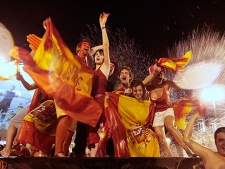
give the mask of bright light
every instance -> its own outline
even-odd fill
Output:
[[[207,62],[200,62],[196,63],[186,66],[184,71],[178,72],[176,74],[174,79],[173,80],[178,86],[184,89],[201,89],[208,86],[212,85],[221,73],[223,69],[223,64],[219,63],[215,61],[209,61]]]
[[[16,74],[17,72],[17,65],[15,61],[11,61],[9,62],[8,62],[4,64],[1,64],[0,62],[0,80],[4,79],[4,80],[13,78]]]
[[[0,64],[3,64],[7,62],[6,57],[0,54]]]
[[[171,142],[171,139],[170,138],[166,138],[166,141],[169,146]]]
[[[203,101],[208,102],[219,102],[225,100],[225,91],[224,87],[223,87],[220,85],[214,85],[203,89],[201,92],[201,97]]]

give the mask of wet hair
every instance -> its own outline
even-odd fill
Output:
[[[144,85],[142,81],[138,79],[135,79],[131,82],[130,87],[133,91],[133,87],[136,87],[140,85],[141,87],[142,85],[143,92],[142,99],[145,100],[146,98],[146,90]]]
[[[125,69],[126,70],[129,72],[130,80],[130,82],[133,81],[133,75],[131,71],[130,67],[126,66],[124,66],[120,69],[119,73],[119,77],[121,72],[121,71]]]
[[[91,42],[89,40],[85,39],[84,39],[82,40],[77,44],[76,48],[76,52],[78,55],[78,48],[80,48],[82,44],[82,43],[86,42],[90,44],[91,47]]]
[[[217,129],[214,134],[214,138],[216,141],[217,137],[217,134],[220,133],[225,133],[225,127],[221,127]]]

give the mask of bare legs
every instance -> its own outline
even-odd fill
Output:
[[[65,139],[67,133],[68,127],[68,121],[69,117],[68,116],[64,116],[60,118],[58,123],[56,131],[55,146],[55,155],[61,157],[65,157],[65,156],[62,149],[63,143]]]
[[[63,145],[63,151],[65,155],[68,155],[69,149],[69,147],[71,143],[72,138],[77,127],[77,121],[71,118],[69,120],[69,124],[66,137],[64,142]]]
[[[11,151],[14,139],[15,139],[17,132],[20,128],[20,126],[22,123],[23,119],[27,113],[29,109],[29,106],[25,108],[18,112],[10,121],[7,132],[6,137],[6,144],[4,150],[0,152],[1,155],[6,157],[10,156]]]
[[[55,156],[62,157],[66,157],[69,146],[67,145],[71,143],[72,136],[71,131],[73,131],[72,134],[76,129],[77,121],[73,119],[68,116],[64,116],[60,118],[57,126],[56,133],[55,150]]]
[[[183,138],[181,134],[174,126],[174,116],[170,116],[165,117],[164,122],[167,129],[173,136],[177,143],[185,150],[188,155],[190,155],[192,154],[190,150],[185,143],[184,144]],[[166,137],[164,129],[164,126],[156,126],[158,127],[154,127],[154,129],[159,138],[159,140],[163,150],[166,157],[172,157],[172,153],[167,142],[166,141]]]
[[[93,148],[91,148],[90,153],[90,157],[96,157],[96,153],[98,148],[98,143],[95,143],[95,147]]]
[[[172,153],[166,140],[165,129],[164,131],[164,126],[156,126],[158,127],[154,127],[154,130],[158,136],[159,140],[161,146],[165,156],[168,157],[172,157]]]
[[[13,141],[15,137],[17,132],[17,128],[12,124],[10,123],[7,131],[6,140],[6,144],[4,150],[0,152],[1,155],[6,157],[10,156],[12,144],[13,144]]]
[[[100,139],[100,137],[98,133],[98,130],[102,129],[101,128],[100,126],[100,129],[98,124],[97,123],[96,127],[93,127],[89,126],[88,133],[89,131],[87,140],[88,144],[88,147],[90,151],[89,150],[88,156],[92,157],[96,157],[96,154],[98,147]]]
[[[26,143],[26,147],[29,151],[30,155],[32,156],[34,152],[33,153],[32,146],[32,145],[28,143]]]
[[[167,116],[164,120],[165,125],[167,129],[173,136],[177,143],[186,151],[187,155],[189,155],[189,157],[192,153],[190,149],[188,147],[183,140],[183,136],[181,134],[174,126],[174,120],[175,120],[174,116]]]

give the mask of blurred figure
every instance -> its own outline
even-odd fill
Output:
[[[30,106],[27,106],[17,113],[10,121],[6,136],[6,144],[4,150],[0,152],[1,155],[6,157],[10,156],[11,151],[13,144],[13,142],[16,136],[18,131],[19,131],[24,118],[27,114],[30,108]],[[27,82],[26,81],[20,73],[17,73],[16,77],[23,85],[27,90],[33,90],[37,88],[36,83],[30,84]]]
[[[3,95],[4,96],[1,102],[0,103],[1,118],[0,121],[4,121],[6,114],[7,113],[11,103],[13,99],[14,98],[19,96],[14,92],[15,88],[15,87],[13,84],[10,89],[11,90],[8,90],[2,93],[0,93],[0,95]]]

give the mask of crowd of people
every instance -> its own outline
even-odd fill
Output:
[[[215,142],[218,149],[218,153],[212,151],[203,147],[191,139],[192,130],[194,122],[199,116],[199,112],[195,112],[189,122],[183,136],[177,129],[174,124],[175,120],[175,116],[172,104],[170,102],[170,88],[180,88],[172,81],[166,79],[163,68],[159,63],[156,63],[149,68],[149,75],[143,80],[134,78],[131,69],[125,65],[118,71],[118,66],[116,62],[110,58],[110,43],[107,34],[107,29],[106,24],[109,14],[103,12],[99,17],[99,22],[102,35],[102,45],[91,48],[91,43],[87,40],[83,40],[77,45],[75,57],[68,49],[50,19],[44,20],[44,25],[46,29],[45,39],[39,44],[31,44],[32,51],[35,45],[40,45],[37,50],[33,51],[36,54],[32,57],[29,52],[23,48],[15,47],[12,53],[13,58],[24,61],[24,68],[34,80],[35,84],[29,85],[19,73],[16,78],[21,81],[28,90],[36,90],[32,102],[30,106],[20,111],[10,122],[6,138],[6,146],[0,153],[3,156],[7,157],[13,154],[24,155],[21,151],[21,145],[19,150],[15,148],[17,144],[22,144],[27,151],[25,155],[34,156],[47,156],[66,157],[71,155],[69,148],[71,144],[72,138],[75,134],[75,146],[72,153],[76,156],[91,157],[161,157],[162,155],[166,157],[174,157],[166,140],[166,129],[186,152],[189,157],[195,154],[202,158],[207,168],[225,168],[225,132],[224,128],[220,128],[215,134]],[[118,72],[119,82],[111,87],[108,82],[108,77]],[[52,57],[42,55],[41,49],[52,54]],[[212,163],[210,158],[217,159],[217,164]]]

